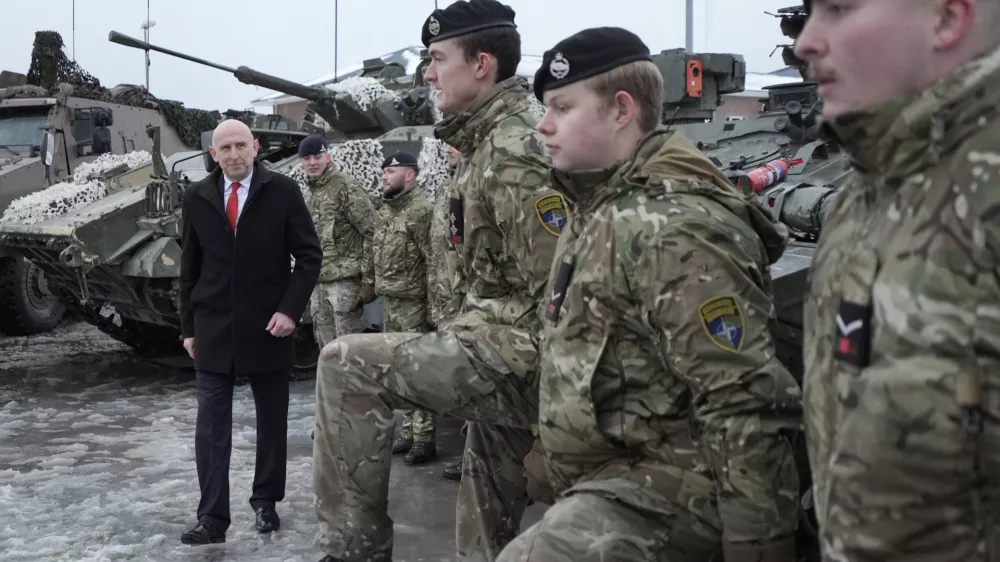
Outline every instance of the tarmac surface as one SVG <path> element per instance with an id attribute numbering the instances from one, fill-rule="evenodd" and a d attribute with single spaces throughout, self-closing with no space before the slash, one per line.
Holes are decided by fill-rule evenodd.
<path id="1" fill-rule="evenodd" d="M 225 544 L 193 547 L 180 544 L 179 534 L 193 526 L 199 496 L 194 454 L 196 399 L 192 370 L 150 364 L 97 330 L 83 323 L 68 323 L 49 333 L 28 337 L 0 337 L 0 514 L 0 560 L 7 562 L 96 562 L 130 560 L 207 562 L 320 560 L 322 553 L 312 545 L 317 527 L 312 494 L 312 446 L 309 434 L 313 426 L 314 380 L 291 382 L 286 497 L 277 507 L 282 523 L 281 531 L 263 537 L 254 530 L 254 515 L 247 502 L 254 473 L 255 427 L 253 398 L 247 383 L 234 391 L 232 460 L 230 475 L 232 522 Z M 390 486 L 390 513 L 396 524 L 395 561 L 454 560 L 455 498 L 459 483 L 441 479 L 441 468 L 461 455 L 460 421 L 441 419 L 438 425 L 438 461 L 414 468 L 395 458 Z M 521 524 L 523 530 L 539 518 L 541 507 L 532 505 Z"/>

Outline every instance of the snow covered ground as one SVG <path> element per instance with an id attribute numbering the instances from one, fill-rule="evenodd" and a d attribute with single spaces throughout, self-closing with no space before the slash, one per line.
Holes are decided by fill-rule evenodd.
<path id="1" fill-rule="evenodd" d="M 284 561 L 317 560 L 323 555 L 312 546 L 317 523 L 313 512 L 310 431 L 313 421 L 314 381 L 292 382 L 289 422 L 287 498 L 277 506 L 283 523 L 280 532 L 261 537 L 254 529 L 253 513 L 247 503 L 253 476 L 255 437 L 254 407 L 249 385 L 238 386 L 234 394 L 231 494 L 232 523 L 225 544 L 193 547 L 180 544 L 179 535 L 194 524 L 198 495 L 194 453 L 196 399 L 192 372 L 150 365 L 133 356 L 127 349 L 86 324 L 69 324 L 51 333 L 25 338 L 0 337 L 0 560 L 7 562 L 97 562 L 127 560 L 172 561 Z M 396 560 L 454 560 L 454 502 L 458 484 L 440 479 L 441 467 L 460 453 L 459 424 L 444 419 L 439 425 L 439 462 L 423 467 L 408 467 L 396 458 L 391 485 L 391 514 L 396 522 Z"/>

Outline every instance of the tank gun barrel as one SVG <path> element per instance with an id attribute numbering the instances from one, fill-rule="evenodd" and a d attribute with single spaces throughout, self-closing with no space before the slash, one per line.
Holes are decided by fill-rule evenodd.
<path id="1" fill-rule="evenodd" d="M 332 98 L 329 93 L 318 88 L 307 86 L 257 71 L 245 66 L 241 66 L 235 69 L 199 58 L 161 47 L 131 37 L 112 30 L 109 34 L 109 41 L 128 47 L 143 50 L 154 50 L 162 53 L 233 74 L 240 82 L 250 85 L 258 86 L 313 101 L 320 101 Z"/>
<path id="2" fill-rule="evenodd" d="M 196 57 L 188 55 L 169 49 L 153 45 L 149 43 L 112 30 L 109 34 L 109 41 L 113 43 L 140 50 L 150 50 L 157 51 L 172 56 L 235 74 L 238 70 L 222 65 L 218 64 Z"/>

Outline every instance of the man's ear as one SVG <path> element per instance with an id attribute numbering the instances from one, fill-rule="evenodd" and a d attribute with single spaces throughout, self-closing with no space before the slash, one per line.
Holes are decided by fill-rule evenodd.
<path id="1" fill-rule="evenodd" d="M 971 32 L 976 17 L 985 17 L 985 8 L 981 14 L 977 14 L 977 0 L 939 0 L 936 7 L 938 19 L 935 28 L 935 40 L 934 45 L 935 49 L 945 51 L 953 48 Z"/>
<path id="2" fill-rule="evenodd" d="M 612 108 L 615 112 L 615 121 L 617 126 L 621 129 L 625 128 L 636 119 L 636 106 L 635 101 L 631 95 L 623 90 L 616 93 L 613 101 Z"/>
<path id="3" fill-rule="evenodd" d="M 487 53 L 480 52 L 477 57 L 476 79 L 486 79 L 490 74 L 497 67 L 496 58 Z"/>

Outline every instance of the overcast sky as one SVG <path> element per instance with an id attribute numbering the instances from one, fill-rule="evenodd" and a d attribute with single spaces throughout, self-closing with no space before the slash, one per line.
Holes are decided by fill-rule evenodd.
<path id="1" fill-rule="evenodd" d="M 205 0 L 150 0 L 150 43 L 233 67 L 243 65 L 293 81 L 305 81 L 334 71 L 335 0 L 243 0 L 216 2 Z M 506 0 L 515 10 L 524 54 L 540 55 L 564 37 L 584 28 L 605 25 L 626 27 L 639 35 L 654 52 L 685 46 L 685 0 Z M 770 56 L 776 45 L 790 42 L 780 32 L 777 19 L 764 13 L 800 3 L 795 0 L 695 0 L 694 47 L 696 51 L 743 54 L 751 72 L 769 72 L 783 67 L 779 51 Z M 75 0 L 75 60 L 107 88 L 120 83 L 145 84 L 144 53 L 108 42 L 111 29 L 141 39 L 147 2 L 143 0 Z M 433 0 L 340 0 L 338 17 L 340 31 L 338 65 L 342 68 L 411 45 L 420 45 L 420 26 L 435 6 Z M 271 92 L 242 84 L 229 74 L 160 53 L 151 52 L 150 90 L 157 97 L 181 101 L 188 107 L 219 110 L 248 108 L 252 100 Z M 0 0 L 0 69 L 27 73 L 35 31 L 52 29 L 62 35 L 67 56 L 73 58 L 73 0 Z M 441 8 L 452 1 L 438 0 Z"/>

